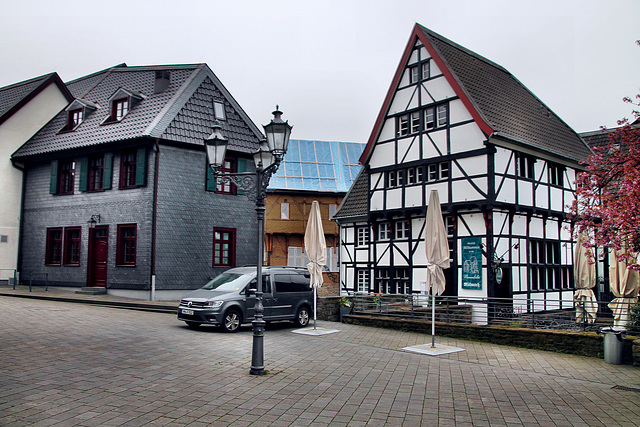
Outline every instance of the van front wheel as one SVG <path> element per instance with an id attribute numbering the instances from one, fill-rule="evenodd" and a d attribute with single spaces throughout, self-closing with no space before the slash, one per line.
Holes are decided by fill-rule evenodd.
<path id="1" fill-rule="evenodd" d="M 225 332 L 237 332 L 241 324 L 241 316 L 239 312 L 235 310 L 230 310 L 225 313 L 222 324 L 221 326 Z"/>
<path id="2" fill-rule="evenodd" d="M 304 327 L 308 325 L 309 324 L 310 316 L 309 309 L 306 307 L 302 307 L 298 309 L 294 322 L 297 327 Z"/>

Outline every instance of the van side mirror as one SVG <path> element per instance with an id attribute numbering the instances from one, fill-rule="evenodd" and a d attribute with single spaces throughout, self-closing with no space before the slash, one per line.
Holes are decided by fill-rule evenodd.
<path id="1" fill-rule="evenodd" d="M 247 296 L 249 296 L 256 295 L 257 289 L 250 288 L 249 287 L 246 291 Z"/>

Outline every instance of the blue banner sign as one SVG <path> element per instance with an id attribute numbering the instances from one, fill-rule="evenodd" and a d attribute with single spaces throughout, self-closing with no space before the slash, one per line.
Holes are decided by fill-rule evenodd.
<path id="1" fill-rule="evenodd" d="M 462 274 L 462 289 L 482 289 L 482 263 L 481 238 L 462 238 L 462 261 L 463 265 Z"/>

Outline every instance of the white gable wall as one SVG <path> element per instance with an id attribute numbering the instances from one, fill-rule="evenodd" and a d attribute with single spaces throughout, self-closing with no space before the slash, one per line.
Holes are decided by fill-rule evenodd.
<path id="1" fill-rule="evenodd" d="M 0 243 L 0 269 L 16 269 L 22 192 L 22 172 L 13 166 L 10 159 L 11 155 L 69 103 L 56 84 L 51 84 L 13 115 L 0 125 L 0 194 L 2 194 L 2 209 L 0 209 L 0 235 L 7 236 L 7 243 Z M 0 275 L 0 280 L 5 280 L 8 273 L 3 271 Z"/>

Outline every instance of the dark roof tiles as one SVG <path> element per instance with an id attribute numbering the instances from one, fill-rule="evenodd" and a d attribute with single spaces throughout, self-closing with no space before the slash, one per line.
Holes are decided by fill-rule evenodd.
<path id="1" fill-rule="evenodd" d="M 67 85 L 76 96 L 99 106 L 77 128 L 69 132 L 61 132 L 67 122 L 67 112 L 63 111 L 53 119 L 37 134 L 13 155 L 18 158 L 129 140 L 144 137 L 158 138 L 202 146 L 205 138 L 211 133 L 213 122 L 213 99 L 224 100 L 227 110 L 227 123 L 222 123 L 233 151 L 254 152 L 262 135 L 256 126 L 205 64 L 191 65 L 127 67 L 120 65 L 71 82 Z M 128 112 L 120 122 L 108 123 L 106 119 L 110 116 L 110 98 L 121 89 L 127 92 L 141 94 L 141 100 L 130 107 Z M 165 90 L 154 94 L 155 74 L 157 70 L 169 70 L 170 84 Z"/>
<path id="2" fill-rule="evenodd" d="M 591 152 L 587 146 L 574 131 L 508 71 L 500 66 L 424 27 L 417 25 L 437 52 L 481 116 L 493 130 L 495 136 L 505 138 L 530 147 L 576 161 L 585 160 Z"/>

